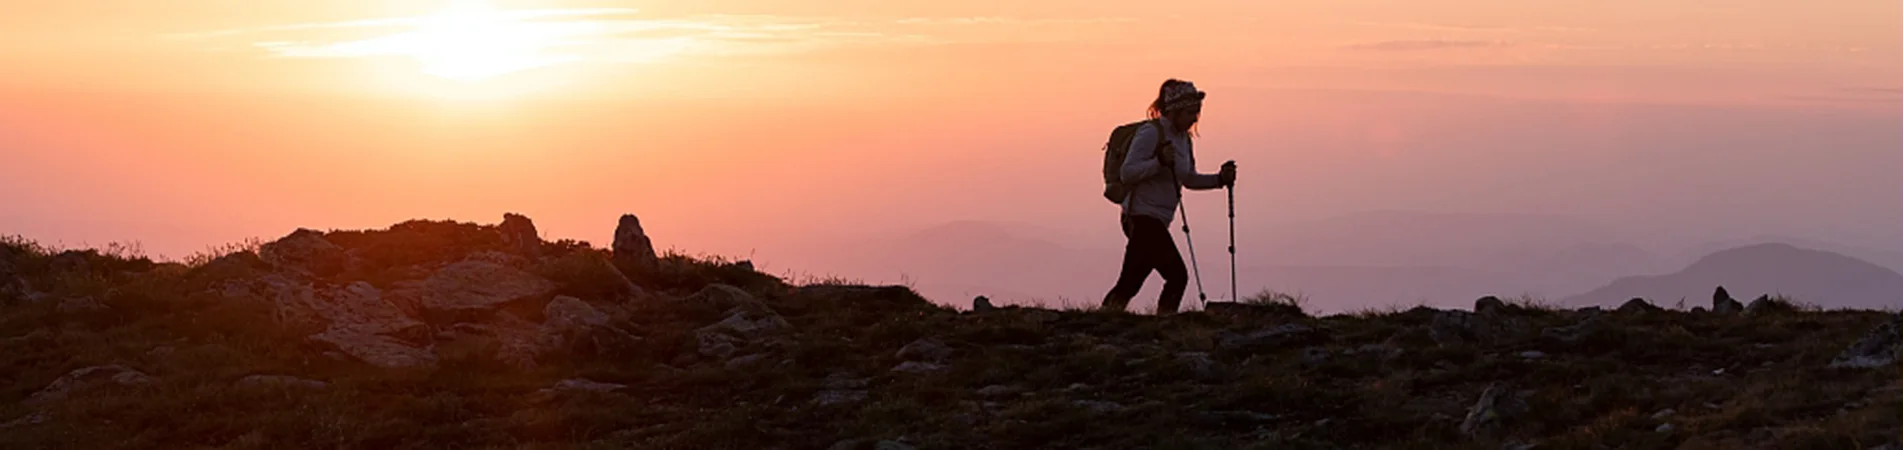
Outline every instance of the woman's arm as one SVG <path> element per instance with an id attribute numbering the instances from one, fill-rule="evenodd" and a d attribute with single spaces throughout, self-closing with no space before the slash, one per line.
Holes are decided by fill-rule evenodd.
<path id="1" fill-rule="evenodd" d="M 1127 184 L 1133 184 L 1159 174 L 1161 166 L 1156 157 L 1156 148 L 1159 143 L 1159 135 L 1153 124 L 1139 127 L 1129 144 L 1128 152 L 1123 163 L 1120 176 L 1122 181 Z"/>

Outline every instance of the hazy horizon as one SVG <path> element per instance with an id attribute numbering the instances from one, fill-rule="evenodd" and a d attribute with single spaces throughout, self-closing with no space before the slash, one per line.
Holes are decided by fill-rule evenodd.
<path id="1" fill-rule="evenodd" d="M 1099 197 L 1099 148 L 1113 126 L 1137 118 L 1163 78 L 1185 78 L 1210 92 L 1196 148 L 1201 171 L 1235 159 L 1239 266 L 1487 264 L 1482 252 L 1542 254 L 1580 244 L 1628 245 L 1648 253 L 1665 272 L 1703 245 L 1775 234 L 1878 252 L 1903 252 L 1903 50 L 1896 2 L 1854 1 L 1826 5 L 1572 2 L 1508 5 L 1463 0 L 1426 5 L 1307 1 L 1269 6 L 1246 2 L 799 2 L 437 1 L 278 3 L 185 0 L 163 4 L 85 0 L 13 6 L 0 22 L 0 192 L 0 232 L 68 246 L 138 241 L 149 254 L 173 257 L 248 238 L 275 239 L 297 228 L 362 230 L 419 218 L 494 223 L 507 211 L 529 215 L 548 238 L 611 243 L 615 217 L 637 213 L 660 248 L 755 259 L 768 269 L 896 282 L 901 273 L 931 283 L 983 285 L 987 280 L 930 277 L 936 253 L 900 262 L 838 249 L 964 221 L 1008 223 L 1097 259 L 1040 274 L 1072 284 L 1075 301 L 1091 303 L 1115 278 L 1116 208 Z M 1474 236 L 1430 236 L 1418 249 L 1397 232 L 1358 237 L 1381 245 L 1298 248 L 1301 242 L 1355 242 L 1327 231 L 1377 211 L 1558 217 Z M 1228 291 L 1225 199 L 1215 191 L 1185 194 L 1202 272 L 1211 294 Z M 1608 248 L 1600 265 L 1620 269 L 1624 250 Z M 1408 300 L 1352 299 L 1347 305 Z"/>

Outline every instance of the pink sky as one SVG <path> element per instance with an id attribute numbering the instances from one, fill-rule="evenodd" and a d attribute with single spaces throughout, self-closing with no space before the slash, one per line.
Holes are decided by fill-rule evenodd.
<path id="1" fill-rule="evenodd" d="M 1242 229 L 1369 209 L 1555 213 L 1634 223 L 1659 243 L 1762 232 L 1794 232 L 1866 242 L 1903 238 L 1898 124 L 1903 107 L 1903 6 L 1894 1 L 1426 2 L 817 1 L 329 1 L 325 2 L 13 0 L 0 23 L 0 232 L 71 245 L 137 240 L 151 253 L 173 256 L 250 237 L 275 238 L 297 228 L 373 228 L 416 217 L 493 223 L 509 210 L 533 216 L 549 238 L 579 238 L 605 245 L 619 213 L 639 213 L 663 247 L 763 257 L 797 267 L 839 240 L 974 218 L 1038 223 L 1105 246 L 1119 246 L 1112 207 L 1097 197 L 1097 149 L 1112 126 L 1137 117 L 1162 78 L 1185 77 L 1211 93 L 1198 151 L 1208 168 L 1230 158 L 1242 164 Z M 1221 198 L 1191 199 L 1198 223 L 1221 224 Z"/>

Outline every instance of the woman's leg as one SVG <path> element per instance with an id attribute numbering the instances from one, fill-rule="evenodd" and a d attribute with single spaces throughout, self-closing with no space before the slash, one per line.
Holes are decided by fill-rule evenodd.
<path id="1" fill-rule="evenodd" d="M 1131 216 L 1126 215 L 1121 218 L 1123 232 L 1127 239 L 1119 277 L 1115 285 L 1106 295 L 1100 309 L 1120 312 L 1125 310 L 1129 302 L 1141 289 L 1152 269 L 1149 245 L 1145 243 L 1136 229 L 1137 225 Z M 1138 218 L 1142 220 L 1154 220 L 1146 218 Z"/>
<path id="2" fill-rule="evenodd" d="M 1165 281 L 1157 306 L 1157 315 L 1176 313 L 1189 282 L 1189 275 L 1183 259 L 1172 238 L 1164 228 L 1160 227 L 1153 240 L 1152 265 Z"/>

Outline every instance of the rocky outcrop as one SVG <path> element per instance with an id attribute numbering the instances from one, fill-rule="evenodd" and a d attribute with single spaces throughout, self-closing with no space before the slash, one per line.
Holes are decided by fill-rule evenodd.
<path id="1" fill-rule="evenodd" d="M 327 240 L 322 232 L 300 228 L 284 238 L 263 245 L 258 252 L 259 259 L 280 271 L 323 277 L 333 275 L 346 269 L 348 258 L 342 248 Z"/>
<path id="2" fill-rule="evenodd" d="M 418 306 L 426 314 L 434 316 L 456 316 L 493 311 L 507 303 L 550 298 L 559 287 L 554 282 L 520 269 L 494 261 L 471 259 L 449 264 L 422 282 Z"/>
<path id="3" fill-rule="evenodd" d="M 1507 424 L 1528 411 L 1528 405 L 1502 384 L 1497 383 L 1487 386 L 1477 401 L 1469 410 L 1459 427 L 1461 433 L 1473 438 L 1487 440 L 1500 438 L 1500 432 Z"/>

